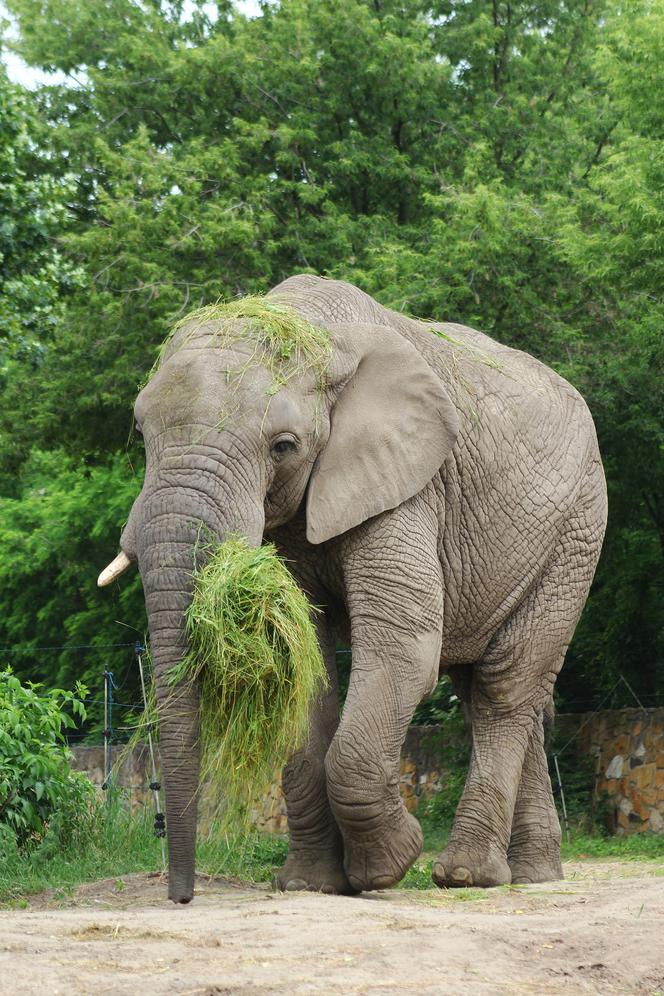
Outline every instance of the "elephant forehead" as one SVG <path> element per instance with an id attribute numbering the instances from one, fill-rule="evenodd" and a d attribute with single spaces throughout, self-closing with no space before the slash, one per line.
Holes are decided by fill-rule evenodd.
<path id="1" fill-rule="evenodd" d="M 224 424 L 241 421 L 248 426 L 255 421 L 259 425 L 265 417 L 266 411 L 278 401 L 280 407 L 284 402 L 274 395 L 282 393 L 273 373 L 260 364 L 250 347 L 241 344 L 238 348 L 225 350 L 215 349 L 180 349 L 163 364 L 138 396 L 135 407 L 136 418 L 140 425 L 154 422 L 164 426 L 204 421 L 210 424 Z"/>

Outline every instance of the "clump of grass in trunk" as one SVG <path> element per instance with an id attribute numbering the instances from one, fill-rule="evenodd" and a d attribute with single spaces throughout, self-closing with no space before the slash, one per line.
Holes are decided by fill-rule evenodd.
<path id="1" fill-rule="evenodd" d="M 171 683 L 192 679 L 200 682 L 200 736 L 202 755 L 201 780 L 216 798 L 224 798 L 223 828 L 229 830 L 246 828 L 250 803 L 270 782 L 276 769 L 307 739 L 311 703 L 324 690 L 327 680 L 308 601 L 272 545 L 251 549 L 241 538 L 230 538 L 216 549 L 195 577 L 193 597 L 185 619 L 190 651 L 171 673 Z"/>

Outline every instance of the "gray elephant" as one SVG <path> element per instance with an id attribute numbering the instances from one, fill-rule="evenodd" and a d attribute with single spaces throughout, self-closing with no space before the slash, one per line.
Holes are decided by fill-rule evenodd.
<path id="1" fill-rule="evenodd" d="M 331 686 L 312 712 L 309 745 L 292 756 L 283 774 L 291 847 L 278 881 L 282 888 L 344 893 L 383 888 L 398 882 L 422 850 L 421 829 L 399 799 L 399 755 L 414 708 L 447 671 L 470 706 L 473 757 L 449 842 L 434 864 L 433 877 L 439 886 L 485 886 L 560 878 L 560 833 L 543 747 L 543 717 L 596 568 L 606 521 L 605 483 L 592 419 L 579 393 L 542 363 L 464 326 L 427 324 L 390 311 L 350 284 L 302 274 L 282 283 L 267 295 L 331 334 L 332 350 L 322 392 L 313 371 L 303 367 L 272 389 L 273 373 L 257 357 L 250 330 L 228 352 L 210 324 L 172 338 L 159 367 L 135 402 L 136 423 L 145 438 L 146 479 L 121 538 L 121 553 L 99 579 L 106 584 L 135 560 L 142 575 L 156 675 L 166 799 L 170 899 L 185 904 L 193 897 L 198 766 L 198 706 L 196 686 L 181 687 L 174 707 L 165 676 L 184 653 L 183 616 L 191 595 L 192 552 L 201 524 L 219 540 L 242 533 L 252 545 L 272 538 L 320 613 L 316 624 Z M 334 647 L 337 634 L 352 644 L 352 672 L 343 714 L 339 716 Z M 243 363 L 244 375 L 231 385 L 228 371 Z M 223 423 L 218 415 L 233 390 Z"/>

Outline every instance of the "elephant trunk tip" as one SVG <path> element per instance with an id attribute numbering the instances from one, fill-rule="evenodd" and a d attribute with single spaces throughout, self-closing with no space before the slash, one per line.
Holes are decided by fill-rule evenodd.
<path id="1" fill-rule="evenodd" d="M 174 887 L 169 888 L 168 897 L 175 905 L 187 905 L 194 899 L 194 892 L 193 888 L 181 888 Z"/>

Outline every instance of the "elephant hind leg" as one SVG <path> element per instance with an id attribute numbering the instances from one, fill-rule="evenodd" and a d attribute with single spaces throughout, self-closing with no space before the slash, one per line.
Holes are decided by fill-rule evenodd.
<path id="1" fill-rule="evenodd" d="M 458 808 L 448 847 L 434 864 L 433 879 L 440 886 L 490 886 L 509 883 L 513 874 L 508 859 L 513 820 L 517 816 L 512 854 L 517 873 L 526 877 L 526 856 L 542 874 L 546 862 L 536 861 L 529 852 L 537 839 L 544 847 L 556 873 L 560 870 L 551 853 L 556 833 L 540 730 L 544 710 L 551 698 L 554 684 L 586 598 L 599 553 L 602 531 L 596 519 L 593 531 L 587 523 L 587 509 L 582 508 L 571 518 L 545 573 L 526 598 L 493 638 L 482 660 L 474 666 L 471 699 L 473 748 L 467 782 Z M 541 813 L 535 807 L 526 812 L 526 792 L 536 781 Z M 524 773 L 522 805 L 516 806 Z M 535 830 L 538 820 L 544 822 L 536 839 Z M 522 861 L 516 862 L 520 847 Z"/>
<path id="2" fill-rule="evenodd" d="M 516 803 L 507 858 L 511 871 L 513 883 L 520 884 L 559 880 L 563 878 L 560 856 L 560 825 L 553 797 L 544 745 L 543 723 L 541 714 L 535 722 L 530 738 L 524 761 Z"/>

